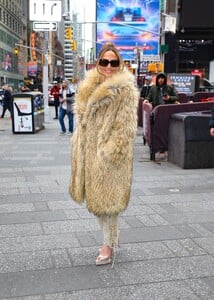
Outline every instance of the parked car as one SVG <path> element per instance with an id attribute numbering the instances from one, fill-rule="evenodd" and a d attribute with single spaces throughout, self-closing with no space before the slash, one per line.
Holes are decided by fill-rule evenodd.
<path id="1" fill-rule="evenodd" d="M 204 78 L 200 78 L 200 82 L 199 91 L 214 91 L 214 86 L 208 79 Z"/>

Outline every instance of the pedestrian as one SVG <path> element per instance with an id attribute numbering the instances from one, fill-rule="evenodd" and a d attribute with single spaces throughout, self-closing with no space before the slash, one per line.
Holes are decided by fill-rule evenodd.
<path id="1" fill-rule="evenodd" d="M 134 76 L 130 72 L 125 66 L 120 54 L 113 44 L 108 43 L 103 45 L 97 59 L 95 68 L 87 72 L 86 78 L 79 85 L 78 92 L 75 101 L 75 112 L 76 128 L 72 140 L 72 158 L 71 177 L 69 189 L 71 195 L 74 200 L 79 203 L 86 202 L 87 209 L 97 217 L 103 236 L 103 244 L 99 250 L 99 254 L 96 259 L 96 265 L 101 265 L 111 263 L 115 248 L 118 244 L 119 233 L 118 224 L 118 215 L 127 208 L 129 202 L 132 176 L 133 150 L 134 141 L 137 127 L 137 109 L 139 94 Z"/>
<path id="2" fill-rule="evenodd" d="M 72 135 L 73 133 L 73 108 L 75 92 L 69 84 L 70 83 L 66 80 L 63 80 L 62 82 L 62 86 L 59 92 L 59 100 L 60 104 L 59 113 L 59 122 L 61 127 L 61 131 L 60 134 L 62 135 L 66 134 L 66 129 L 64 121 L 65 115 L 67 115 L 68 121 L 68 132 L 67 130 L 68 135 Z"/>
<path id="3" fill-rule="evenodd" d="M 146 76 L 145 77 L 145 82 L 141 90 L 140 98 L 141 97 L 145 99 L 148 96 L 150 89 L 153 84 L 152 80 L 152 76 L 148 75 Z"/>
<path id="4" fill-rule="evenodd" d="M 51 87 L 50 92 L 50 96 L 51 94 L 54 98 L 55 115 L 54 119 L 58 119 L 59 102 L 59 96 L 60 86 L 59 86 L 57 81 L 52 82 L 55 84 Z"/>
<path id="5" fill-rule="evenodd" d="M 151 87 L 149 92 L 144 101 L 143 102 L 143 106 L 144 110 L 149 111 L 150 109 L 150 111 L 156 106 L 162 104 L 171 104 L 175 103 L 179 101 L 177 93 L 172 85 L 167 84 L 167 76 L 163 73 L 159 73 L 156 78 L 156 84 Z"/>
<path id="6" fill-rule="evenodd" d="M 11 88 L 7 85 L 3 85 L 2 88 L 3 92 L 3 96 L 2 101 L 3 99 L 3 109 L 2 111 L 1 118 L 4 118 L 4 116 L 7 110 L 10 112 L 10 117 L 12 117 L 12 95 Z"/>
<path id="7" fill-rule="evenodd" d="M 209 124 L 210 128 L 210 134 L 213 138 L 214 136 L 214 108 L 213 106 L 212 113 Z"/>

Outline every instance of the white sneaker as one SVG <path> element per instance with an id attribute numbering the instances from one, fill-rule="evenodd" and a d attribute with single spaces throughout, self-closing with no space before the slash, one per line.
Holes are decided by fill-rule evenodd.
<path id="1" fill-rule="evenodd" d="M 61 130 L 60 135 L 65 135 L 67 133 L 62 131 Z"/>

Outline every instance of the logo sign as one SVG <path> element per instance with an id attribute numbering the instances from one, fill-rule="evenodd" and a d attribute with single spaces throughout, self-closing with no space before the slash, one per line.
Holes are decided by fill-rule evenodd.
<path id="1" fill-rule="evenodd" d="M 61 5 L 61 1 L 57 1 L 47 0 L 43 1 L 39 0 L 30 0 L 30 20 L 33 21 L 48 21 L 46 20 L 53 21 L 61 21 L 62 14 L 61 9 L 62 11 Z"/>
<path id="2" fill-rule="evenodd" d="M 57 29 L 57 22 L 33 22 L 33 30 L 36 31 L 56 31 Z"/>

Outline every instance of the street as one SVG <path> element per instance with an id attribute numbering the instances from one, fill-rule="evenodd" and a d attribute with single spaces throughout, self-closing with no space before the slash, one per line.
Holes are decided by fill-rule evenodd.
<path id="1" fill-rule="evenodd" d="M 214 300 L 214 169 L 204 169 L 184 170 L 164 160 L 155 162 L 149 161 L 149 146 L 143 146 L 142 129 L 139 128 L 135 143 L 132 193 L 129 208 L 120 216 L 120 246 L 116 252 L 115 265 L 95 266 L 95 261 L 102 240 L 96 218 L 87 211 L 84 205 L 79 205 L 72 201 L 68 193 L 68 186 L 70 174 L 70 136 L 59 136 L 60 127 L 57 120 L 53 120 L 54 108 L 50 107 L 51 115 L 50 122 L 46 124 L 44 129 L 34 134 L 13 134 L 10 116 L 0 120 L 0 296 L 0 300 L 78 300 L 117 299 L 168 300 L 178 299 L 195 300 Z"/>

